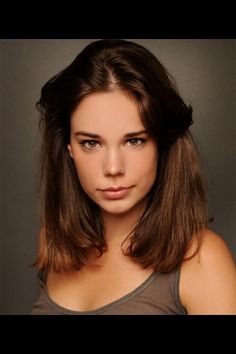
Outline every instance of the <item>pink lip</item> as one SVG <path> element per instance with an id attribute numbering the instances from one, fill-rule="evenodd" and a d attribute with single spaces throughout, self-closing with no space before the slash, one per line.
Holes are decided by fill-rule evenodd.
<path id="1" fill-rule="evenodd" d="M 128 194 L 129 194 L 130 190 L 133 186 L 129 187 L 110 187 L 106 189 L 102 189 L 99 191 L 101 191 L 104 198 L 108 200 L 116 200 L 125 198 Z"/>
<path id="2" fill-rule="evenodd" d="M 115 191 L 115 192 L 125 189 L 129 189 L 126 187 L 121 186 L 117 187 L 111 187 L 104 189 L 101 190 L 103 191 Z"/>

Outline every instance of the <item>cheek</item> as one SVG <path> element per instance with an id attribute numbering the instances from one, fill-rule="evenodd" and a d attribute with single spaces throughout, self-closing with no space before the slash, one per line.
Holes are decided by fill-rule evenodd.
<path id="1" fill-rule="evenodd" d="M 81 156 L 74 159 L 74 161 L 77 173 L 79 179 L 81 184 L 83 187 L 88 186 L 92 183 L 97 180 L 98 174 L 98 159 L 94 159 L 90 157 L 85 156 Z"/>
<path id="2" fill-rule="evenodd" d="M 145 161 L 141 163 L 140 164 L 136 169 L 136 175 L 139 179 L 142 185 L 149 185 L 154 183 L 156 177 L 157 165 L 154 160 L 151 164 L 146 161 Z"/>
<path id="3" fill-rule="evenodd" d="M 151 180 L 155 179 L 157 170 L 157 159 L 158 159 L 156 151 L 150 150 L 149 150 L 144 153 L 140 155 L 132 156 L 132 157 L 129 162 L 130 169 L 133 173 L 135 175 L 139 178 L 147 181 L 148 182 Z"/>

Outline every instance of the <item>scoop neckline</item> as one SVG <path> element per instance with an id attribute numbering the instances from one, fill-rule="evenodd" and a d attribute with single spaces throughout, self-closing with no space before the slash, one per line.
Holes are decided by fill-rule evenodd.
<path id="1" fill-rule="evenodd" d="M 56 303 L 50 296 L 44 283 L 41 281 L 43 284 L 43 293 L 45 301 L 53 308 L 58 312 L 63 313 L 61 314 L 82 315 L 94 315 L 102 313 L 107 311 L 131 299 L 140 293 L 147 288 L 160 273 L 159 271 L 154 271 L 146 280 L 137 287 L 125 295 L 107 304 L 92 310 L 85 311 L 75 310 L 68 309 Z"/>

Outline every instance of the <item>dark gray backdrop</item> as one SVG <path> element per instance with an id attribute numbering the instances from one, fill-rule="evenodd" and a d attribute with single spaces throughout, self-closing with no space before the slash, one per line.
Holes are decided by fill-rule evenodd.
<path id="1" fill-rule="evenodd" d="M 36 254 L 39 223 L 37 213 L 37 200 L 38 162 L 40 138 L 38 130 L 38 114 L 35 107 L 42 85 L 51 77 L 70 63 L 81 49 L 92 40 L 37 40 L 2 40 L 0 42 L 0 110 L 1 114 L 0 127 L 0 205 L 1 209 L 0 230 L 0 291 L 1 297 L 0 314 L 28 314 L 38 294 L 38 286 L 35 276 L 36 271 L 28 266 L 34 261 Z M 192 104 L 194 112 L 194 123 L 192 130 L 200 149 L 203 159 L 205 176 L 208 183 L 210 214 L 216 218 L 211 227 L 224 238 L 236 258 L 236 173 L 236 129 L 235 122 L 236 102 L 235 73 L 236 55 L 236 40 L 191 39 L 136 39 L 135 41 L 147 47 L 161 60 L 175 78 L 182 94 L 187 102 Z"/>

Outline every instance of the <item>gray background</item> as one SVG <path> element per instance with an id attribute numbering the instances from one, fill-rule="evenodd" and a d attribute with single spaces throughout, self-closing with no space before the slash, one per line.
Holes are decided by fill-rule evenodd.
<path id="1" fill-rule="evenodd" d="M 70 63 L 81 49 L 92 40 L 58 40 L 53 39 L 41 40 L 37 39 L 5 40 L 1 39 L 0 44 L 0 110 L 1 114 L 0 127 L 0 205 L 1 211 L 0 228 L 0 314 L 28 314 L 38 294 L 38 288 L 35 269 L 30 267 L 36 256 L 39 221 L 37 211 L 37 187 L 39 175 L 38 167 L 40 138 L 38 127 L 38 114 L 34 106 L 39 97 L 42 85 L 51 77 Z M 236 98 L 235 80 L 236 40 L 196 39 L 136 39 L 135 41 L 145 46 L 155 54 L 169 70 L 176 80 L 181 93 L 187 102 L 192 104 L 194 112 L 194 124 L 191 128 L 199 147 L 203 162 L 205 178 L 208 184 L 209 204 L 210 214 L 216 218 L 210 227 L 223 237 L 236 257 L 236 175 L 236 128 L 235 124 Z"/>

